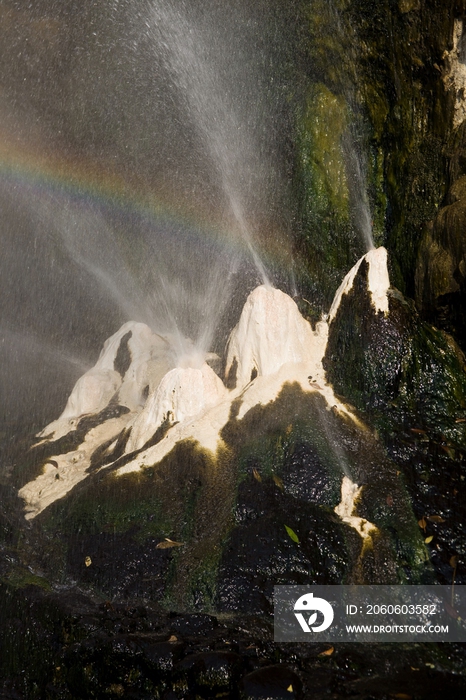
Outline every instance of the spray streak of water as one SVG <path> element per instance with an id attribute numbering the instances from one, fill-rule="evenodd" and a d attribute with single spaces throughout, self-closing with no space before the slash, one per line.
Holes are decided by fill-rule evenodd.
<path id="1" fill-rule="evenodd" d="M 227 86 L 223 85 L 218 70 L 225 58 L 213 50 L 212 28 L 208 26 L 208 32 L 181 8 L 176 11 L 171 6 L 158 3 L 152 6 L 152 21 L 148 23 L 148 29 L 154 40 L 154 46 L 173 81 L 179 98 L 183 102 L 186 116 L 193 124 L 204 151 L 208 154 L 211 164 L 219 179 L 227 208 L 235 226 L 246 244 L 263 283 L 270 286 L 270 281 L 264 264 L 257 250 L 245 210 L 248 190 L 255 185 L 253 181 L 257 163 L 251 161 L 259 155 L 248 131 L 248 126 L 236 113 L 237 106 L 229 97 Z"/>
<path id="2" fill-rule="evenodd" d="M 0 349 L 6 353 L 10 358 L 14 356 L 19 361 L 27 363 L 27 357 L 34 358 L 35 360 L 39 357 L 44 361 L 74 368 L 83 374 L 90 369 L 93 363 L 89 360 L 85 360 L 67 352 L 65 349 L 57 347 L 44 339 L 34 334 L 11 329 L 4 326 L 0 326 Z"/>
<path id="3" fill-rule="evenodd" d="M 349 183 L 350 199 L 350 204 L 355 225 L 362 238 L 367 252 L 375 248 L 373 237 L 372 219 L 367 187 L 367 180 L 363 167 L 362 158 L 359 152 L 356 144 L 350 133 L 347 132 L 343 141 L 343 148 L 346 164 L 347 179 Z"/>

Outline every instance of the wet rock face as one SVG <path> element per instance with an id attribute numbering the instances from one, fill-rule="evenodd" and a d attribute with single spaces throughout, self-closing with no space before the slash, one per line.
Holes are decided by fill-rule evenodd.
<path id="1" fill-rule="evenodd" d="M 363 247 L 360 227 L 352 210 L 351 191 L 359 188 L 344 156 L 341 137 L 351 122 L 359 144 L 364 143 L 369 155 L 362 164 L 370 205 L 370 218 L 377 244 L 384 244 L 390 252 L 392 282 L 404 293 L 413 298 L 418 249 L 426 224 L 436 216 L 449 185 L 459 176 L 450 174 L 448 159 L 454 150 L 455 124 L 455 106 L 458 97 L 463 98 L 459 78 L 462 62 L 458 58 L 464 50 L 464 34 L 459 35 L 453 50 L 455 30 L 463 20 L 464 1 L 455 2 L 447 9 L 442 3 L 425 0 L 382 1 L 375 4 L 368 0 L 331 3 L 317 0 L 311 6 L 303 4 L 303 25 L 309 32 L 303 42 L 309 69 L 306 75 L 307 92 L 303 99 L 297 130 L 296 187 L 301 226 L 298 245 L 309 260 L 302 279 L 309 287 L 308 298 L 318 298 L 325 284 L 320 277 L 330 279 L 336 269 L 348 269 Z"/>
<path id="2" fill-rule="evenodd" d="M 165 375 L 156 391 L 149 396 L 143 410 L 130 426 L 131 432 L 125 449 L 127 453 L 140 449 L 153 437 L 157 429 L 165 423 L 169 424 L 188 420 L 197 416 L 203 412 L 219 403 L 226 395 L 226 390 L 222 382 L 212 369 L 205 363 L 199 368 L 175 368 Z"/>
<path id="3" fill-rule="evenodd" d="M 464 351 L 466 347 L 466 315 L 465 311 L 466 291 L 466 175 L 462 175 L 451 187 L 446 203 L 432 223 L 427 227 L 420 246 L 416 274 L 416 298 L 424 316 L 440 328 L 452 334 Z"/>
<path id="4" fill-rule="evenodd" d="M 377 427 L 390 455 L 405 475 L 418 519 L 426 524 L 424 535 L 434 535 L 431 556 L 440 580 L 449 584 L 454 571 L 450 563 L 453 556 L 464 556 L 464 527 L 466 496 L 464 484 L 466 456 L 466 378 L 463 355 L 450 336 L 422 322 L 413 305 L 393 289 L 389 295 L 389 312 L 386 316 L 371 309 L 367 283 L 367 271 L 362 264 L 351 291 L 343 300 L 329 331 L 329 341 L 324 364 L 336 391 L 342 393 L 366 414 L 368 420 Z M 344 369 L 334 360 L 342 356 L 352 359 Z M 461 564 L 456 571 L 457 580 L 465 580 L 465 568 Z"/>
<path id="5" fill-rule="evenodd" d="M 325 323 L 318 323 L 315 333 L 310 325 L 301 315 L 295 302 L 280 290 L 261 285 L 250 294 L 243 309 L 239 323 L 232 331 L 228 345 L 225 374 L 227 378 L 231 376 L 231 383 L 240 388 L 245 386 L 258 376 L 266 376 L 276 373 L 286 363 L 307 363 L 310 372 L 318 372 L 322 354 L 327 338 L 327 328 Z"/>
<path id="6" fill-rule="evenodd" d="M 224 546 L 217 581 L 216 608 L 221 611 L 236 612 L 240 610 L 249 614 L 272 614 L 273 586 L 288 583 L 299 585 L 318 583 L 333 584 L 342 583 L 348 572 L 347 562 L 351 559 L 347 539 L 351 540 L 351 535 L 342 525 L 339 519 L 326 509 L 312 508 L 305 501 L 289 496 L 270 478 L 259 481 L 252 474 L 240 485 L 237 498 L 235 518 L 236 524 Z M 290 527 L 299 541 L 295 542 L 285 528 Z"/>
<path id="7" fill-rule="evenodd" d="M 159 608 L 127 603 L 97 602 L 79 592 L 47 593 L 32 584 L 18 591 L 2 582 L 2 634 L 0 638 L 0 694 L 12 700 L 37 700 L 56 697 L 66 700 L 86 700 L 96 698 L 152 700 L 210 700 L 214 697 L 227 697 L 233 700 L 324 700 L 329 697 L 339 700 L 352 696 L 385 700 L 388 691 L 394 697 L 400 693 L 429 700 L 444 696 L 452 700 L 463 700 L 466 682 L 461 676 L 463 661 L 461 645 L 450 644 L 447 656 L 434 645 L 404 645 L 401 655 L 397 645 L 336 645 L 330 650 L 328 643 L 274 644 L 271 626 L 250 617 L 220 619 L 207 615 L 171 615 Z M 27 665 L 17 662 L 27 657 Z"/>

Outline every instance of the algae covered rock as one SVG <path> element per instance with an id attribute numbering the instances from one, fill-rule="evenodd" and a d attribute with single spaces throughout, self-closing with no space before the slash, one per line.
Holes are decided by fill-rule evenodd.
<path id="1" fill-rule="evenodd" d="M 322 319 L 315 329 L 300 315 L 295 301 L 279 290 L 260 286 L 249 295 L 238 323 L 231 334 L 226 355 L 226 374 L 235 366 L 235 387 L 229 391 L 208 364 L 170 369 L 137 409 L 115 403 L 116 417 L 104 412 L 80 419 L 74 431 L 57 441 L 43 440 L 41 447 L 52 453 L 35 452 L 43 470 L 17 492 L 26 502 L 26 518 L 33 524 L 23 543 L 23 557 L 32 571 L 42 570 L 62 584 L 68 580 L 120 599 L 144 596 L 176 610 L 238 610 L 269 615 L 274 583 L 423 581 L 431 575 L 419 529 L 413 515 L 406 488 L 381 446 L 357 412 L 334 394 L 321 365 L 330 326 Z M 367 267 L 368 302 L 373 314 L 389 314 L 387 255 L 382 247 L 368 252 L 350 271 L 338 289 L 328 315 L 331 330 L 338 327 L 341 309 Z M 127 356 L 120 351 L 124 328 L 115 337 L 112 365 L 123 371 L 123 386 L 133 359 L 129 336 Z"/>
<path id="2" fill-rule="evenodd" d="M 466 409 L 466 377 L 462 354 L 450 337 L 421 320 L 413 304 L 394 289 L 388 290 L 388 313 L 377 311 L 372 302 L 369 283 L 369 264 L 363 260 L 354 278 L 352 286 L 342 297 L 338 309 L 329 327 L 329 339 L 324 360 L 329 380 L 337 391 L 343 394 L 359 408 L 369 411 L 389 409 L 398 415 L 398 420 L 409 417 L 413 421 L 421 421 L 424 426 L 439 433 L 447 431 L 462 444 L 465 438 L 465 430 L 457 420 L 462 418 Z M 346 363 L 340 362 L 344 356 Z"/>
<path id="3" fill-rule="evenodd" d="M 336 392 L 341 392 L 356 406 L 365 412 L 368 421 L 376 426 L 389 454 L 405 475 L 415 511 L 427 540 L 431 545 L 431 556 L 441 581 L 451 582 L 455 557 L 465 555 L 464 531 L 466 424 L 466 377 L 463 354 L 451 337 L 422 321 L 413 304 L 393 288 L 388 291 L 388 313 L 377 312 L 372 305 L 368 284 L 368 263 L 362 262 L 350 289 L 342 298 L 338 310 L 329 328 L 329 339 L 324 365 Z M 455 571 L 458 580 L 466 574 L 461 565 Z M 342 357 L 348 359 L 342 366 Z"/>
<path id="4" fill-rule="evenodd" d="M 416 273 L 416 298 L 425 316 L 441 328 L 453 334 L 464 350 L 466 346 L 466 317 L 465 313 L 466 285 L 466 176 L 462 175 L 451 187 L 445 206 L 440 210 L 436 218 L 427 226 L 419 251 Z"/>

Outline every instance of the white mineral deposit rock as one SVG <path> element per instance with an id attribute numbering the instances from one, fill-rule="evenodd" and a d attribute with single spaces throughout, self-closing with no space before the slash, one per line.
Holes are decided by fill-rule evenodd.
<path id="1" fill-rule="evenodd" d="M 306 363 L 309 374 L 320 377 L 323 373 L 321 362 L 327 342 L 328 328 L 325 322 L 318 323 L 315 332 L 307 321 L 302 317 L 296 304 L 291 297 L 279 290 L 262 285 L 258 287 L 249 295 L 242 312 L 239 323 L 233 330 L 229 340 L 225 376 L 236 375 L 236 387 L 244 387 L 256 376 L 266 376 L 274 374 L 285 364 Z"/>
<path id="2" fill-rule="evenodd" d="M 121 385 L 121 375 L 116 371 L 109 369 L 99 369 L 93 368 L 78 379 L 69 397 L 64 410 L 60 417 L 45 427 L 37 436 L 57 440 L 76 428 L 79 419 L 85 415 L 96 414 L 105 408 Z"/>
<path id="3" fill-rule="evenodd" d="M 383 247 L 378 247 L 371 250 L 361 258 L 357 262 L 346 275 L 336 293 L 328 315 L 328 320 L 330 324 L 335 317 L 341 302 L 343 295 L 348 293 L 352 288 L 355 278 L 363 261 L 368 262 L 368 290 L 370 293 L 371 301 L 375 311 L 387 314 L 389 310 L 388 297 L 388 291 L 390 287 L 390 282 L 387 264 L 387 250 Z"/>
<path id="4" fill-rule="evenodd" d="M 73 430 L 82 416 L 99 414 L 115 396 L 116 403 L 127 407 L 132 411 L 138 409 L 144 404 L 147 394 L 155 389 L 162 378 L 173 365 L 173 356 L 169 340 L 152 332 L 148 326 L 142 323 L 128 322 L 106 341 L 94 367 L 87 372 L 76 382 L 61 416 L 46 427 L 38 436 L 56 440 Z"/>
<path id="5" fill-rule="evenodd" d="M 125 451 L 130 452 L 141 449 L 154 434 L 158 427 L 167 421 L 171 424 L 184 421 L 199 416 L 208 409 L 220 403 L 228 395 L 222 382 L 212 369 L 204 363 L 200 369 L 189 367 L 173 369 L 166 374 L 155 391 L 148 398 L 143 410 L 135 419 L 131 427 L 131 432 Z"/>

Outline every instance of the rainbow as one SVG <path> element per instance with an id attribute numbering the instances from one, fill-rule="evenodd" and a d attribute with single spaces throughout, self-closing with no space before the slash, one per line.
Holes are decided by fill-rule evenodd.
<path id="1" fill-rule="evenodd" d="M 97 206 L 104 210 L 116 212 L 120 216 L 135 216 L 164 227 L 174 234 L 201 239 L 208 238 L 210 244 L 217 243 L 233 253 L 241 252 L 247 256 L 247 244 L 241 235 L 232 235 L 216 212 L 204 209 L 197 203 L 182 203 L 175 192 L 155 190 L 139 180 L 135 186 L 127 176 L 123 176 L 114 165 L 88 158 L 76 152 L 72 153 L 44 143 L 43 137 L 29 134 L 27 138 L 2 125 L 0 129 L 0 177 L 3 181 L 12 183 L 15 188 L 32 192 L 38 196 L 49 196 L 69 199 L 85 207 Z M 277 268 L 287 262 L 287 256 L 284 252 L 284 238 L 280 231 L 274 229 L 274 223 L 265 224 L 254 222 L 253 226 L 267 241 L 267 250 L 261 253 L 267 266 L 269 261 Z M 268 229 L 264 236 L 264 228 Z"/>

